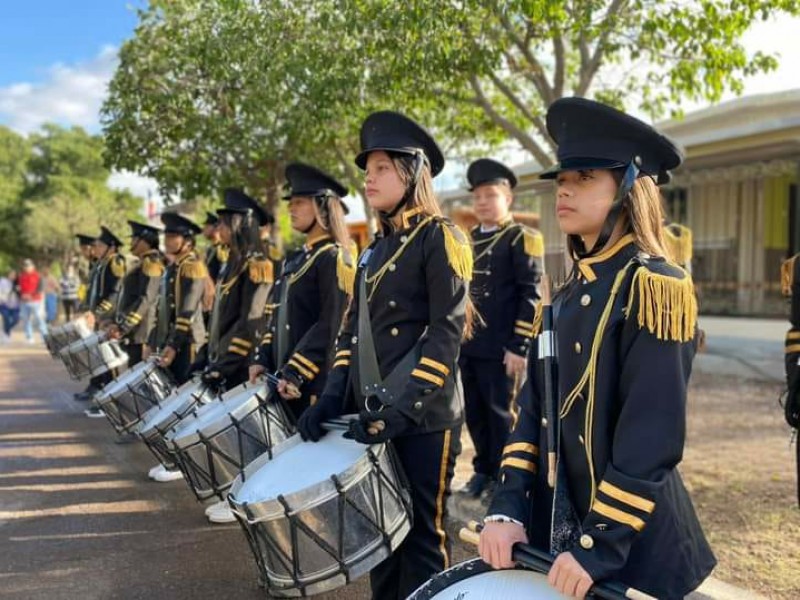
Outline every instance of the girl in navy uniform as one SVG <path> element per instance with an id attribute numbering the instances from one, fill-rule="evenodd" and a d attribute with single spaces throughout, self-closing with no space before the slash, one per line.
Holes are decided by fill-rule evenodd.
<path id="1" fill-rule="evenodd" d="M 352 287 L 355 268 L 344 218 L 347 209 L 341 199 L 347 195 L 347 189 L 329 175 L 314 167 L 299 163 L 287 165 L 285 174 L 290 191 L 284 199 L 288 201 L 292 227 L 307 237 L 303 248 L 287 259 L 281 276 L 276 283 L 269 307 L 270 325 L 257 351 L 250 373 L 252 380 L 265 371 L 280 373 L 277 391 L 286 401 L 296 418 L 320 397 L 333 362 L 333 347 Z"/>
<path id="2" fill-rule="evenodd" d="M 601 104 L 578 97 L 556 101 L 547 113 L 547 129 L 557 144 L 559 163 L 541 177 L 556 179 L 556 210 L 560 227 L 567 236 L 575 268 L 565 284 L 555 295 L 553 305 L 558 364 L 555 399 L 545 397 L 545 371 L 540 355 L 541 319 L 537 317 L 529 360 L 529 382 L 518 419 L 504 450 L 498 487 L 488 512 L 480 542 L 481 557 L 496 568 L 510 568 L 512 543 L 526 541 L 556 556 L 549 575 L 550 584 L 567 596 L 583 598 L 593 582 L 612 578 L 664 600 L 683 598 L 711 572 L 715 563 L 678 472 L 684 446 L 686 391 L 695 349 L 697 307 L 691 277 L 682 269 L 666 259 L 661 201 L 657 185 L 681 162 L 681 154 L 672 142 L 642 122 Z"/>
<path id="3" fill-rule="evenodd" d="M 441 215 L 432 187 L 432 178 L 442 170 L 445 161 L 433 138 L 411 119 L 389 111 L 375 113 L 366 119 L 361 130 L 361 151 L 355 163 L 365 171 L 366 197 L 381 218 L 382 229 L 376 240 L 363 252 L 358 266 L 353 301 L 337 343 L 335 359 L 322 399 L 302 416 L 297 426 L 305 439 L 317 440 L 323 435 L 322 422 L 344 413 L 358 413 L 359 419 L 351 424 L 350 434 L 361 443 L 381 443 L 391 439 L 408 480 L 414 515 L 412 531 L 393 554 L 370 573 L 373 598 L 383 600 L 404 598 L 428 578 L 449 565 L 450 541 L 445 531 L 446 507 L 456 457 L 460 450 L 459 438 L 462 421 L 462 396 L 457 361 L 462 336 L 468 328 L 468 284 L 472 271 L 472 253 L 466 237 Z"/>
<path id="4" fill-rule="evenodd" d="M 274 279 L 272 263 L 265 255 L 260 238 L 259 227 L 274 219 L 255 200 L 240 190 L 231 188 L 224 191 L 225 207 L 217 211 L 220 219 L 217 226 L 221 243 L 230 248 L 230 254 L 221 266 L 216 282 L 213 305 L 209 318 L 207 343 L 202 346 L 191 371 L 202 371 L 205 382 L 221 391 L 228 390 L 248 380 L 249 358 L 255 345 L 264 333 L 264 309 Z"/>

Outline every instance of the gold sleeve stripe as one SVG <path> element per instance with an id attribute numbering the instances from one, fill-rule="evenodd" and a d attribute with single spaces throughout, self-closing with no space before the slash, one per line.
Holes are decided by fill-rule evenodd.
<path id="1" fill-rule="evenodd" d="M 343 360 L 338 360 L 334 362 L 332 368 L 336 368 L 342 366 L 349 367 L 351 362 L 347 359 L 341 359 Z"/>
<path id="2" fill-rule="evenodd" d="M 450 369 L 444 364 L 434 360 L 426 357 L 422 357 L 419 362 L 422 365 L 427 366 L 436 370 L 446 376 L 450 374 Z"/>
<path id="3" fill-rule="evenodd" d="M 539 456 L 539 450 L 537 446 L 533 444 L 529 443 L 521 442 L 517 442 L 506 445 L 503 450 L 503 455 L 508 454 L 514 452 L 524 452 L 535 456 Z"/>
<path id="4" fill-rule="evenodd" d="M 252 347 L 252 343 L 249 341 L 241 338 L 235 337 L 231 339 L 231 343 L 232 345 L 234 344 L 240 346 L 244 348 L 248 348 Z"/>
<path id="5" fill-rule="evenodd" d="M 638 532 L 644 528 L 645 522 L 639 518 L 617 509 L 602 502 L 597 500 L 596 499 L 592 506 L 593 511 L 601 515 L 618 522 L 629 526 Z"/>
<path id="6" fill-rule="evenodd" d="M 314 379 L 315 374 L 310 371 L 301 365 L 292 358 L 286 363 L 293 367 L 304 377 L 309 381 Z"/>
<path id="7" fill-rule="evenodd" d="M 520 335 L 524 337 L 531 338 L 533 337 L 533 331 L 519 328 L 515 328 L 514 331 L 515 334 Z"/>
<path id="8" fill-rule="evenodd" d="M 621 489 L 606 481 L 602 481 L 599 486 L 599 490 L 610 497 L 647 513 L 652 513 L 656 504 L 652 501 Z"/>
<path id="9" fill-rule="evenodd" d="M 249 352 L 250 351 L 248 351 L 236 346 L 230 345 L 228 349 L 229 352 L 235 353 L 242 356 L 248 356 Z"/>
<path id="10" fill-rule="evenodd" d="M 433 375 L 425 371 L 418 369 L 414 369 L 411 373 L 412 376 L 415 376 L 421 379 L 434 384 L 440 387 L 443 387 L 445 382 L 443 378 Z"/>
<path id="11" fill-rule="evenodd" d="M 189 331 L 189 327 L 184 325 L 176 325 L 176 330 L 182 332 L 187 332 Z"/>
<path id="12" fill-rule="evenodd" d="M 800 340 L 800 331 L 789 331 L 786 336 L 786 340 Z"/>
<path id="13" fill-rule="evenodd" d="M 785 353 L 787 353 L 800 352 L 800 344 L 793 344 L 791 345 L 787 345 L 785 348 Z"/>
<path id="14" fill-rule="evenodd" d="M 318 374 L 320 370 L 318 366 L 311 361 L 305 357 L 298 352 L 294 352 L 292 359 L 293 358 L 305 366 L 316 374 Z"/>
<path id="15" fill-rule="evenodd" d="M 500 467 L 502 468 L 506 466 L 523 470 L 531 472 L 536 474 L 536 465 L 534 462 L 513 457 L 507 457 L 502 460 Z"/>
<path id="16" fill-rule="evenodd" d="M 534 326 L 532 322 L 528 322 L 520 320 L 514 321 L 516 326 L 529 329 L 532 331 Z"/>
<path id="17" fill-rule="evenodd" d="M 184 323 L 189 324 L 191 323 L 191 319 L 190 318 L 182 317 L 177 317 L 176 320 L 177 323 Z"/>
<path id="18" fill-rule="evenodd" d="M 336 358 L 344 357 L 347 356 L 351 356 L 351 350 L 341 350 L 336 353 Z"/>

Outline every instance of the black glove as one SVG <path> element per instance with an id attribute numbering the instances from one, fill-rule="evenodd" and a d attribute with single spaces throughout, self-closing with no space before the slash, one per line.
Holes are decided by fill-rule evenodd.
<path id="1" fill-rule="evenodd" d="M 201 374 L 201 381 L 214 392 L 217 393 L 222 392 L 224 388 L 225 380 L 221 373 L 217 370 L 212 368 L 208 368 Z"/>
<path id="2" fill-rule="evenodd" d="M 360 411 L 358 420 L 350 422 L 350 427 L 346 436 L 365 444 L 376 444 L 385 442 L 404 433 L 414 426 L 414 422 L 394 407 L 387 407 L 380 411 Z M 370 423 L 384 421 L 384 429 L 373 435 L 368 431 Z"/>
<path id="3" fill-rule="evenodd" d="M 329 395 L 323 395 L 316 403 L 305 410 L 297 422 L 297 428 L 303 440 L 308 441 L 317 442 L 324 436 L 326 432 L 322 425 L 323 422 L 333 419 L 341 415 L 341 408 L 342 402 L 338 397 Z"/>

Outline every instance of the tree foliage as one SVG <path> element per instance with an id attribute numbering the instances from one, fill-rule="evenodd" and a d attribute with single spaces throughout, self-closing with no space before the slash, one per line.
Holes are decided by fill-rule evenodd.
<path id="1" fill-rule="evenodd" d="M 551 160 L 553 151 L 542 119 L 548 104 L 565 95 L 590 96 L 658 117 L 696 100 L 718 101 L 726 91 L 741 92 L 743 77 L 775 68 L 776 58 L 760 53 L 748 57 L 740 38 L 753 22 L 781 13 L 799 13 L 798 0 L 416 0 L 401 3 L 391 0 L 151 0 L 132 38 L 124 44 L 103 112 L 108 164 L 154 177 L 167 195 L 184 198 L 216 193 L 227 184 L 241 185 L 274 204 L 285 163 L 299 158 L 331 170 L 358 190 L 361 180 L 353 165 L 359 123 L 373 109 L 399 109 L 431 127 L 452 156 L 484 151 L 507 138 L 515 141 L 542 165 Z"/>

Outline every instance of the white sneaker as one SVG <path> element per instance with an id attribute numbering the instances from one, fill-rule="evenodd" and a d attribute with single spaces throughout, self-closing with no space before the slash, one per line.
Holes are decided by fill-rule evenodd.
<path id="1" fill-rule="evenodd" d="M 211 523 L 215 523 L 222 524 L 235 522 L 236 518 L 233 513 L 230 507 L 226 506 L 225 508 L 211 513 L 208 518 Z"/>
<path id="2" fill-rule="evenodd" d="M 170 470 L 164 469 L 155 475 L 154 480 L 158 482 L 169 482 L 181 479 L 183 478 L 183 473 L 179 470 Z"/>
<path id="3" fill-rule="evenodd" d="M 166 469 L 165 468 L 161 463 L 159 463 L 150 469 L 147 474 L 149 478 L 154 479 L 158 473 Z"/>
<path id="4" fill-rule="evenodd" d="M 212 513 L 220 511 L 220 510 L 228 507 L 227 501 L 223 500 L 210 505 L 205 509 L 205 515 L 209 517 Z"/>

